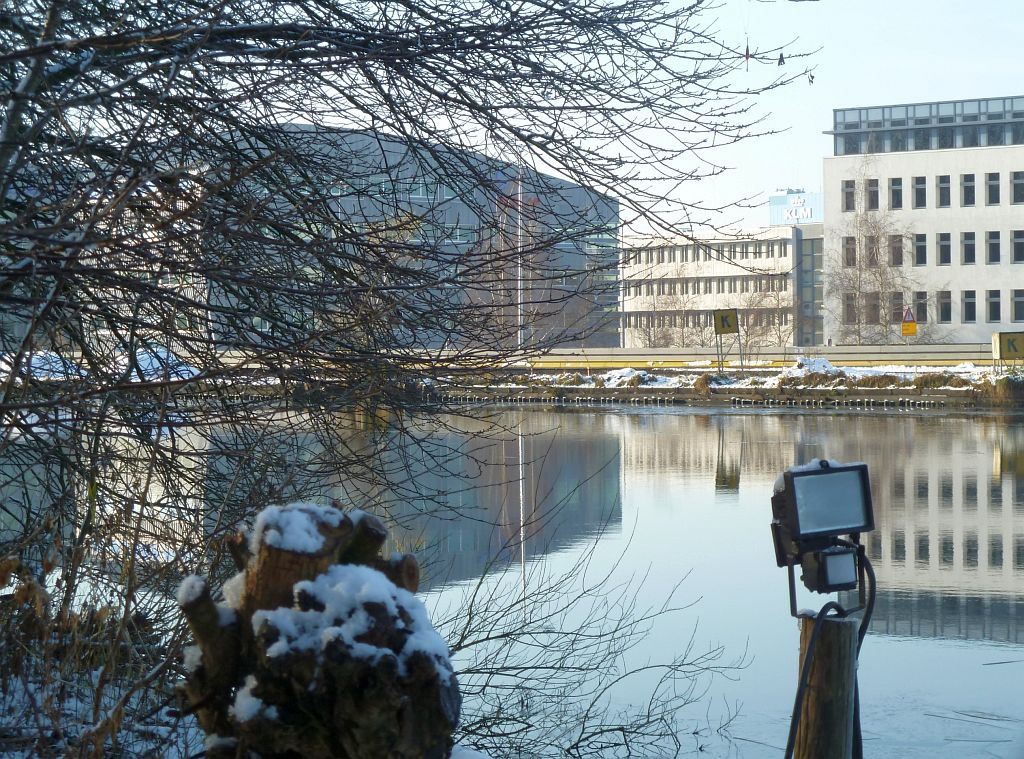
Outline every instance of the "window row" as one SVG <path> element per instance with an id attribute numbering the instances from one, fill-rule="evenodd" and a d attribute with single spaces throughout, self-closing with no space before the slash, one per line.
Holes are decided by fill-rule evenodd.
<path id="1" fill-rule="evenodd" d="M 914 558 L 917 563 L 924 565 L 930 563 L 932 544 L 937 548 L 939 564 L 947 566 L 954 566 L 955 548 L 954 537 L 950 534 L 943 534 L 934 539 L 926 532 L 917 532 L 914 536 L 913 548 L 915 553 Z M 991 569 L 1001 568 L 1004 564 L 1004 552 L 1009 544 L 1009 538 L 1001 535 L 988 535 L 987 566 Z M 960 551 L 962 566 L 969 568 L 979 566 L 979 536 L 975 533 L 969 532 L 964 535 Z M 907 561 L 907 537 L 902 529 L 892 532 L 888 558 L 894 563 L 902 563 Z M 873 560 L 881 560 L 882 537 L 877 531 L 868 536 L 866 551 Z M 1024 537 L 1015 536 L 1012 544 L 1014 565 L 1015 569 L 1024 569 Z"/>
<path id="2" fill-rule="evenodd" d="M 789 288 L 788 275 L 746 275 L 746 276 L 662 279 L 627 280 L 622 283 L 623 296 L 672 296 L 775 292 L 787 292 Z"/>
<path id="3" fill-rule="evenodd" d="M 998 264 L 1003 262 L 1003 239 L 1007 236 L 1010 247 L 1008 260 L 1014 263 L 1024 263 L 1024 230 L 1010 230 L 1008 236 L 998 229 L 982 232 L 960 232 L 959 239 L 954 240 L 952 232 L 941 232 L 931 235 L 920 233 L 905 235 L 886 235 L 884 241 L 877 235 L 867 235 L 862 239 L 852 236 L 844 236 L 841 240 L 841 260 L 844 267 L 889 265 L 894 266 L 903 266 L 907 259 L 913 266 L 927 266 L 931 259 L 935 265 L 951 265 L 954 259 L 954 243 L 957 247 L 955 259 L 964 265 L 973 265 L 979 261 L 979 245 L 983 246 L 980 258 L 987 264 Z M 908 257 L 905 250 L 908 244 L 910 248 Z"/>
<path id="4" fill-rule="evenodd" d="M 850 132 L 834 135 L 834 150 L 836 156 L 929 150 L 938 150 L 1024 144 L 1024 120 L 1000 123 L 935 126 L 922 126 L 887 130 L 869 127 L 870 131 L 865 131 L 857 122 L 841 125 Z M 1024 112 L 1013 113 L 1014 118 L 1024 117 Z"/>
<path id="5" fill-rule="evenodd" d="M 704 310 L 700 311 L 646 312 L 626 312 L 622 314 L 622 327 L 627 328 L 671 328 L 710 329 L 714 326 L 713 312 Z M 784 326 L 790 324 L 791 314 L 787 309 L 740 309 L 738 313 L 739 327 L 753 327 Z"/>
<path id="6" fill-rule="evenodd" d="M 694 263 L 704 261 L 727 260 L 745 260 L 767 258 L 788 258 L 789 240 L 773 240 L 771 241 L 753 241 L 640 248 L 624 251 L 623 264 L 635 264 Z"/>
<path id="7" fill-rule="evenodd" d="M 927 323 L 931 315 L 936 323 L 947 324 L 957 321 L 967 324 L 980 322 L 979 307 L 983 306 L 984 321 L 990 323 L 1004 322 L 1003 291 L 996 289 L 985 290 L 962 290 L 959 294 L 959 312 L 954 316 L 954 292 L 949 290 L 936 291 L 932 300 L 927 291 L 914 291 L 909 302 L 904 292 L 875 292 L 857 293 L 847 292 L 842 295 L 842 320 L 845 325 L 868 324 L 900 324 L 905 308 L 910 307 L 917 323 Z M 1009 293 L 1009 320 L 1013 322 L 1024 322 L 1024 289 L 1011 289 Z"/>
<path id="8" fill-rule="evenodd" d="M 880 179 L 872 178 L 863 180 L 859 205 L 856 179 L 841 180 L 841 207 L 844 212 L 881 210 L 882 205 L 882 192 L 885 191 L 886 208 L 890 210 L 903 210 L 908 202 L 911 209 L 923 209 L 929 207 L 929 193 L 935 208 L 948 208 L 953 206 L 954 196 L 959 207 L 974 207 L 982 202 L 988 206 L 997 206 L 1003 202 L 1003 189 L 1007 190 L 1011 204 L 1024 204 L 1024 171 L 1012 171 L 1007 174 L 1009 185 L 1005 188 L 1002 174 L 998 172 L 960 174 L 958 178 L 948 174 L 938 175 L 930 179 L 926 176 L 910 177 L 910 185 L 905 185 L 903 177 L 889 178 L 883 188 Z M 954 186 L 954 179 L 958 180 L 958 185 Z"/>

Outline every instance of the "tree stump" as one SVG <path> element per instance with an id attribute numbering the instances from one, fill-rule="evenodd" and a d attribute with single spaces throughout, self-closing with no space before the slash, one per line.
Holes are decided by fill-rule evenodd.
<path id="1" fill-rule="evenodd" d="M 198 644 L 185 650 L 184 700 L 206 734 L 207 757 L 301 757 L 307 759 L 448 759 L 462 701 L 445 642 L 432 627 L 423 605 L 412 595 L 418 589 L 419 567 L 411 554 L 383 559 L 379 554 L 388 534 L 381 521 L 369 514 L 304 503 L 266 508 L 258 517 L 250 537 L 239 535 L 229 545 L 241 572 L 223 586 L 224 602 L 216 604 L 203 577 L 186 577 L 178 590 L 178 601 Z"/>

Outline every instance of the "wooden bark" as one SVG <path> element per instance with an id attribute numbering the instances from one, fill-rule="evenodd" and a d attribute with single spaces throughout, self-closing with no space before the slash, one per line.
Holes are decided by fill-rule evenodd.
<path id="1" fill-rule="evenodd" d="M 851 618 L 825 618 L 815 646 L 794 749 L 794 759 L 851 759 L 853 743 L 854 691 L 856 674 L 858 621 Z M 803 618 L 801 622 L 800 651 L 800 668 L 801 672 L 815 623 L 813 619 Z"/>
<path id="2" fill-rule="evenodd" d="M 320 599 L 307 589 L 295 591 L 295 583 L 316 578 L 337 563 L 358 563 L 377 569 L 397 586 L 415 593 L 421 576 L 418 563 L 412 555 L 379 556 L 388 534 L 381 520 L 363 513 L 355 522 L 346 515 L 337 526 L 309 511 L 324 541 L 315 553 L 287 550 L 260 541 L 256 555 L 249 554 L 246 542 L 239 537 L 226 546 L 236 561 L 247 561 L 237 624 L 220 627 L 220 613 L 206 588 L 181 608 L 203 653 L 203 665 L 188 675 L 182 689 L 188 706 L 206 733 L 237 742 L 207 750 L 209 757 L 246 756 L 252 751 L 267 759 L 446 759 L 450 754 L 461 701 L 454 673 L 447 677 L 430 654 L 403 650 L 415 623 L 398 600 L 395 617 L 384 603 L 360 601 L 361 611 L 373 621 L 354 641 L 380 649 L 381 655 L 368 657 L 343 638 L 327 639 L 317 651 L 292 646 L 269 656 L 268 651 L 283 633 L 266 619 L 254 631 L 252 621 L 256 611 L 284 608 L 314 613 L 325 611 Z M 233 712 L 237 695 L 250 679 L 255 685 L 246 691 L 264 705 L 255 716 L 240 720 Z M 344 624 L 343 619 L 329 621 L 330 626 Z"/>

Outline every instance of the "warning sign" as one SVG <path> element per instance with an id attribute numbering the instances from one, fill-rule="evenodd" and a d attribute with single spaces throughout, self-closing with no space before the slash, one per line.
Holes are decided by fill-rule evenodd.
<path id="1" fill-rule="evenodd" d="M 716 335 L 735 334 L 739 334 L 738 315 L 738 309 L 719 309 L 713 311 L 715 332 Z"/>
<path id="2" fill-rule="evenodd" d="M 907 307 L 903 313 L 901 328 L 901 336 L 916 336 L 917 332 L 917 322 L 911 308 Z"/>

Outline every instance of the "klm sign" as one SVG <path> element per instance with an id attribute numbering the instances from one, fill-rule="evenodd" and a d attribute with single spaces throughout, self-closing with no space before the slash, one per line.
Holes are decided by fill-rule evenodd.
<path id="1" fill-rule="evenodd" d="M 771 226 L 785 226 L 789 225 L 823 223 L 823 202 L 821 193 L 801 192 L 787 192 L 770 196 L 769 200 L 770 222 Z"/>

